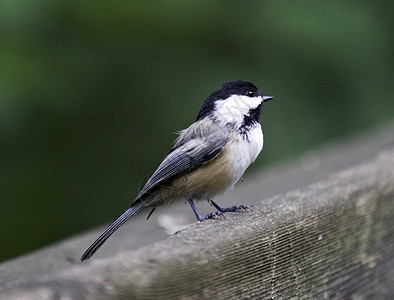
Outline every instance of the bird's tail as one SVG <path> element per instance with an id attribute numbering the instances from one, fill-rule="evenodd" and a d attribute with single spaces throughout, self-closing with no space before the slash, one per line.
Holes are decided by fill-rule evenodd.
<path id="1" fill-rule="evenodd" d="M 96 240 L 85 252 L 81 257 L 81 261 L 88 260 L 105 242 L 113 233 L 129 219 L 135 214 L 143 208 L 146 202 L 139 199 L 133 203 L 129 209 L 128 209 L 111 224 L 107 228 Z"/>

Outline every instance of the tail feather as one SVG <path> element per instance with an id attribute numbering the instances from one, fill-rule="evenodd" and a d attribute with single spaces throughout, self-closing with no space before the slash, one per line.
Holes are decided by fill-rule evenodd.
<path id="1" fill-rule="evenodd" d="M 132 206 L 128 209 L 111 224 L 107 228 L 85 252 L 81 257 L 81 261 L 88 260 L 105 242 L 113 233 L 129 219 L 140 210 L 145 206 L 145 202 L 140 200 L 133 203 Z"/>

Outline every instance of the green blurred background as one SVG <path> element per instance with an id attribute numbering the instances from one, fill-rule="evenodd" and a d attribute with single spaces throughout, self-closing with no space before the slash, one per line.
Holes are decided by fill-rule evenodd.
<path id="1" fill-rule="evenodd" d="M 204 99 L 224 82 L 233 79 L 251 80 L 268 95 L 274 95 L 276 100 L 265 106 L 262 116 L 266 144 L 262 155 L 249 173 L 283 160 L 288 160 L 326 141 L 341 138 L 372 128 L 394 117 L 393 86 L 394 34 L 393 1 L 98 1 L 0 0 L 0 220 L 1 236 L 0 260 L 8 259 L 112 220 L 130 204 L 147 175 L 151 174 L 172 145 L 175 131 L 186 127 L 193 121 Z"/>

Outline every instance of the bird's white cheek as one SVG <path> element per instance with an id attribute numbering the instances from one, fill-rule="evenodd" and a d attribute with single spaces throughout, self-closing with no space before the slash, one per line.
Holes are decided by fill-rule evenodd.
<path id="1" fill-rule="evenodd" d="M 247 96 L 237 95 L 233 95 L 225 100 L 216 102 L 215 116 L 226 123 L 232 123 L 241 124 L 245 116 L 250 110 L 255 108 L 261 104 L 262 100 L 261 96 L 252 98 Z"/>

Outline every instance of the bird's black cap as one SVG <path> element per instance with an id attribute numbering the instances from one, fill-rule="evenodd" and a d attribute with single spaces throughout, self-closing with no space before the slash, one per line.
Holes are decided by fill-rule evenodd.
<path id="1" fill-rule="evenodd" d="M 198 120 L 202 119 L 208 116 L 213 112 L 215 105 L 214 103 L 219 100 L 224 100 L 233 95 L 243 95 L 253 97 L 261 96 L 262 94 L 258 88 L 253 84 L 249 82 L 237 80 L 229 81 L 225 83 L 217 90 L 210 95 L 205 101 L 200 110 L 198 114 L 197 119 Z"/>

